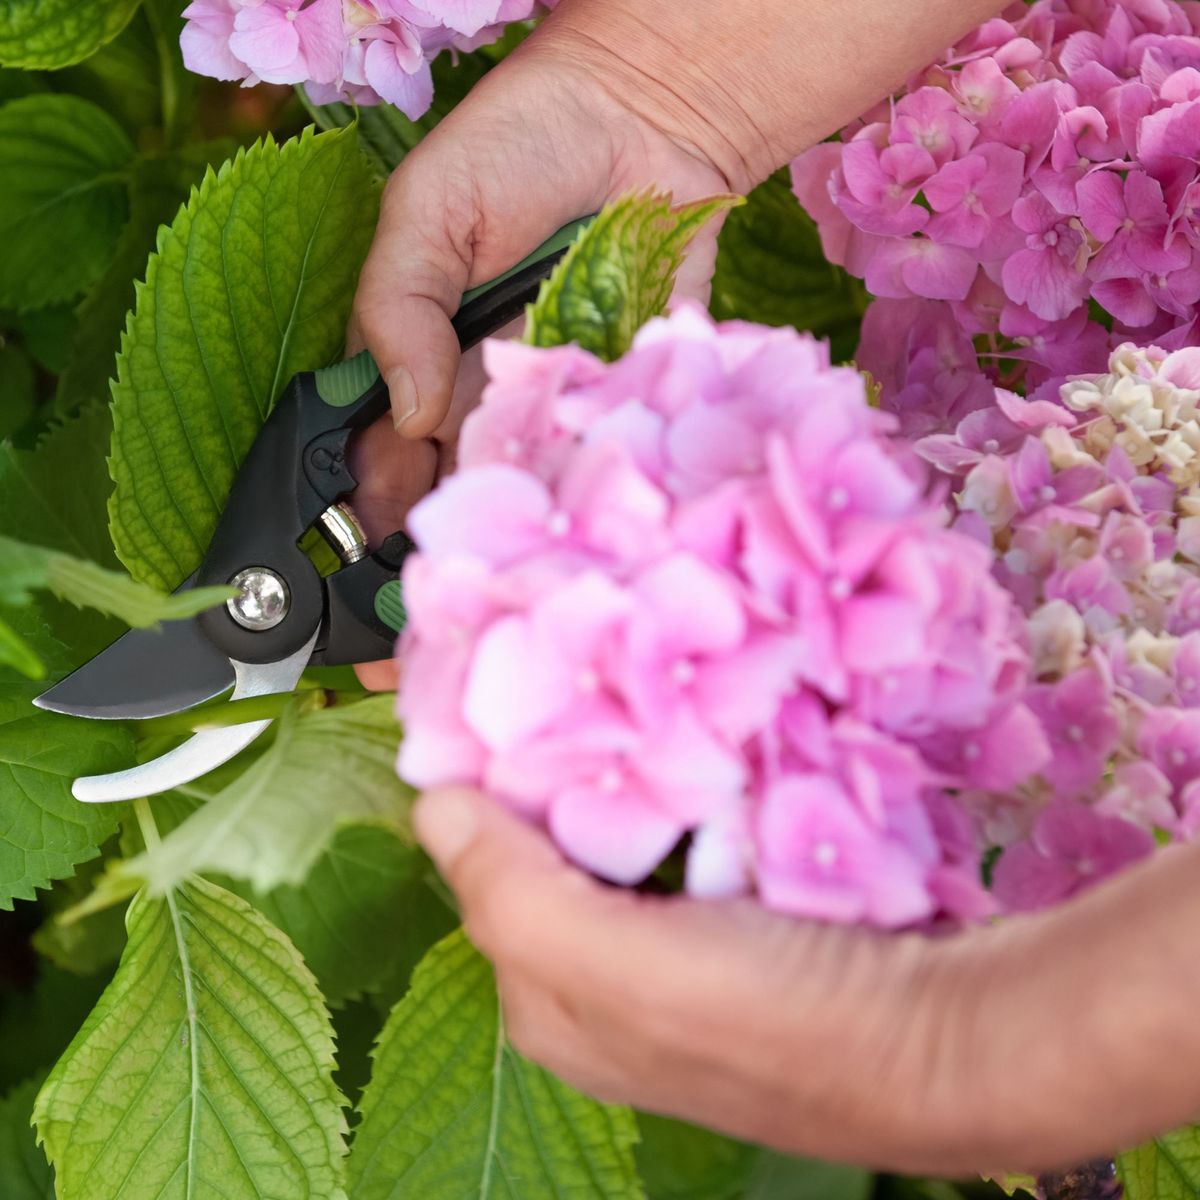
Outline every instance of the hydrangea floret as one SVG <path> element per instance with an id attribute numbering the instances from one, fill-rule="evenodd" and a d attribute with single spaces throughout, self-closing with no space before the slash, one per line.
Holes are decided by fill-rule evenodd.
<path id="1" fill-rule="evenodd" d="M 393 104 L 414 121 L 429 109 L 434 92 L 430 64 L 442 50 L 468 50 L 495 39 L 509 22 L 527 20 L 538 10 L 553 7 L 555 0 L 194 0 L 183 12 L 187 21 L 181 38 L 185 64 L 195 73 L 246 83 L 304 84 L 314 104 L 346 99 L 360 105 Z"/>
<path id="2" fill-rule="evenodd" d="M 416 786 L 473 783 L 544 827 L 571 859 L 610 881 L 637 884 L 686 842 L 688 891 L 705 897 L 755 891 L 770 907 L 811 916 L 892 927 L 988 912 L 975 830 L 952 790 L 1011 789 L 1048 757 L 1042 726 L 1024 700 L 1030 671 L 1018 609 L 991 575 L 992 553 L 971 536 L 948 529 L 945 494 L 930 491 L 930 471 L 895 434 L 896 419 L 869 406 L 861 374 L 830 365 L 827 347 L 794 331 L 713 322 L 697 307 L 647 324 L 626 356 L 611 366 L 572 346 L 546 350 L 500 343 L 487 345 L 488 391 L 463 430 L 459 471 L 414 509 L 409 524 L 419 548 L 404 572 L 410 624 L 403 641 L 401 773 Z"/>

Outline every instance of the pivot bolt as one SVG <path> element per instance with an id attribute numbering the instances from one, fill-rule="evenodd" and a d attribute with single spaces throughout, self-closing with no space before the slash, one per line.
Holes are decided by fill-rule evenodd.
<path id="1" fill-rule="evenodd" d="M 279 625 L 286 617 L 290 608 L 290 594 L 285 581 L 276 573 L 264 567 L 252 567 L 239 572 L 229 583 L 238 590 L 238 595 L 227 601 L 227 608 L 234 621 L 243 628 L 254 631 L 266 631 Z"/>

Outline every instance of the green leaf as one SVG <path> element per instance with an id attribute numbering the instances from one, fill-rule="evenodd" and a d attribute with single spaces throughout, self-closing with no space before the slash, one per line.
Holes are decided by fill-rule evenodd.
<path id="1" fill-rule="evenodd" d="M 121 32 L 137 8 L 138 0 L 8 0 L 0 9 L 0 65 L 40 69 L 55 69 L 83 60 Z"/>
<path id="2" fill-rule="evenodd" d="M 54 1200 L 54 1178 L 52 1169 L 39 1149 L 30 1122 L 38 1081 L 33 1079 L 19 1086 L 0 1099 L 0 1184 L 4 1200 Z"/>
<path id="3" fill-rule="evenodd" d="M 70 413 L 88 401 L 107 397 L 128 312 L 135 302 L 135 282 L 145 274 L 147 261 L 155 248 L 159 226 L 170 222 L 211 163 L 220 162 L 234 152 L 235 144 L 227 139 L 201 143 L 167 154 L 139 157 L 132 163 L 130 179 L 130 214 L 107 270 L 80 304 L 73 332 L 69 335 L 70 357 L 60 377 L 55 403 L 57 412 Z"/>
<path id="4" fill-rule="evenodd" d="M 278 723 L 274 744 L 248 769 L 164 838 L 122 868 L 127 877 L 146 881 L 152 894 L 164 893 L 192 873 L 218 873 L 247 881 L 261 893 L 285 884 L 299 884 L 330 845 L 339 826 L 356 821 L 378 821 L 398 828 L 406 815 L 411 794 L 394 772 L 400 734 L 393 712 L 394 696 L 382 695 L 355 703 L 322 710 L 286 714 Z"/>
<path id="5" fill-rule="evenodd" d="M 430 1200 L 637 1200 L 643 1195 L 632 1160 L 637 1127 L 629 1110 L 604 1107 L 582 1096 L 519 1056 L 505 1039 L 491 968 L 459 932 L 436 946 L 415 973 L 411 993 L 394 1010 L 375 1049 L 373 1077 L 364 1094 L 349 1169 L 353 1200 L 379 1200 L 410 1196 Z"/>
<path id="6" fill-rule="evenodd" d="M 34 369 L 27 354 L 18 346 L 4 343 L 0 337 L 0 440 L 10 437 L 24 426 L 33 414 L 36 398 Z"/>
<path id="7" fill-rule="evenodd" d="M 80 607 L 91 607 L 119 618 L 131 627 L 144 628 L 156 626 L 163 621 L 187 619 L 219 604 L 236 594 L 234 589 L 226 587 L 195 588 L 173 595 L 163 594 L 120 573 L 54 550 L 26 544 L 0 535 L 0 604 L 21 605 L 30 602 L 34 589 L 47 589 L 59 597 Z"/>
<path id="8" fill-rule="evenodd" d="M 67 365 L 75 316 L 74 308 L 68 303 L 40 309 L 17 315 L 14 324 L 28 353 L 46 370 L 58 374 Z"/>
<path id="9" fill-rule="evenodd" d="M 6 184 L 0 191 L 0 243 L 6 248 L 0 260 L 0 303 L 23 311 L 74 298 L 99 278 L 111 258 L 128 211 L 123 173 L 133 153 L 133 145 L 119 125 L 98 106 L 69 95 L 34 95 L 0 106 L 0 173 Z"/>
<path id="10" fill-rule="evenodd" d="M 335 1007 L 366 992 L 379 990 L 393 971 L 429 866 L 428 860 L 415 848 L 402 842 L 394 832 L 379 826 L 356 824 L 339 829 L 325 852 L 315 864 L 302 884 L 277 888 L 264 894 L 253 894 L 248 885 L 231 885 L 231 889 L 251 902 L 292 940 L 317 978 L 324 996 Z"/>
<path id="11" fill-rule="evenodd" d="M 123 809 L 118 805 L 83 805 L 74 799 L 69 790 L 75 777 L 127 768 L 133 764 L 133 743 L 125 727 L 107 722 L 87 722 L 43 712 L 31 705 L 42 685 L 5 682 L 0 687 L 0 812 L 0 908 L 11 908 L 15 899 L 33 899 L 36 890 L 73 873 L 77 865 L 97 856 L 101 845 L 114 831 Z"/>
<path id="12" fill-rule="evenodd" d="M 10 666 L 27 678 L 37 680 L 45 678 L 48 669 L 34 648 L 0 615 L 0 666 Z"/>
<path id="13" fill-rule="evenodd" d="M 791 1157 L 763 1150 L 759 1156 L 748 1188 L 742 1200 L 868 1200 L 874 1193 L 874 1175 L 862 1168 Z"/>
<path id="14" fill-rule="evenodd" d="M 731 213 L 720 234 L 711 305 L 712 314 L 720 320 L 737 319 L 777 326 L 790 325 L 834 340 L 834 357 L 843 362 L 854 353 L 861 319 L 868 299 L 863 285 L 825 259 L 816 226 L 793 195 L 786 172 L 779 172 L 754 190 L 743 207 Z"/>
<path id="15" fill-rule="evenodd" d="M 693 237 L 713 216 L 740 203 L 737 197 L 720 196 L 672 208 L 669 196 L 647 193 L 627 195 L 605 208 L 567 253 L 528 310 L 527 343 L 537 346 L 555 346 L 574 342 L 609 362 L 626 353 L 637 330 L 648 320 L 664 311 L 670 296 L 676 272 Z"/>
<path id="16" fill-rule="evenodd" d="M 34 1115 L 40 1137 L 57 1172 L 59 1200 L 156 1200 L 161 1197 L 202 1200 L 340 1200 L 342 1187 L 345 1123 L 332 1077 L 334 1054 L 331 1023 L 313 978 L 290 943 L 244 901 L 211 884 L 195 879 L 160 900 L 138 897 L 128 916 L 129 940 L 117 974 L 39 1094 Z"/>
<path id="17" fill-rule="evenodd" d="M 330 363 L 341 348 L 355 282 L 377 221 L 378 187 L 350 129 L 316 136 L 310 130 L 279 148 L 268 138 L 208 176 L 159 241 L 124 337 L 114 392 L 114 436 L 110 465 L 117 487 L 110 503 L 111 532 L 119 555 L 136 579 L 171 590 L 193 571 L 205 553 L 238 468 L 278 395 L 296 372 Z"/>
<path id="18" fill-rule="evenodd" d="M 640 1112 L 637 1116 L 640 1139 L 636 1152 L 637 1165 L 650 1200 L 743 1200 L 758 1153 L 754 1147 L 687 1123 Z"/>
<path id="19" fill-rule="evenodd" d="M 1124 1185 L 1126 1200 L 1196 1200 L 1200 1195 L 1200 1126 L 1190 1126 L 1161 1137 L 1117 1158 L 1118 1175 Z"/>
<path id="20" fill-rule="evenodd" d="M 7 989 L 0 996 L 0 1078 L 7 1085 L 36 1074 L 43 1076 L 67 1047 L 99 997 L 107 981 L 104 975 L 89 980 L 61 970 L 49 963 L 41 962 L 36 980 L 28 987 L 15 991 Z"/>

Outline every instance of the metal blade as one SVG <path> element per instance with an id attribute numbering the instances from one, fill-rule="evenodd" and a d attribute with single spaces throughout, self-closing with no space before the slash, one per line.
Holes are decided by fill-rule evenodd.
<path id="1" fill-rule="evenodd" d="M 209 642 L 194 619 L 167 623 L 158 629 L 133 629 L 33 702 L 41 708 L 72 716 L 112 720 L 149 718 L 180 712 L 220 695 L 235 684 L 235 665 Z"/>
<path id="2" fill-rule="evenodd" d="M 249 745 L 270 726 L 270 719 L 197 733 L 181 746 L 154 760 L 125 771 L 77 779 L 72 789 L 75 798 L 86 803 L 118 802 L 155 795 L 186 785 L 228 761 Z M 298 683 L 311 658 L 319 633 L 317 629 L 307 644 L 287 659 L 278 663 L 255 665 L 236 662 L 232 664 L 237 679 L 231 699 L 290 692 Z"/>

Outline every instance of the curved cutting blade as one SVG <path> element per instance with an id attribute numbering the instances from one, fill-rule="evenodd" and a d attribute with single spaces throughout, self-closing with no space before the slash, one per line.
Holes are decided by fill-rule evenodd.
<path id="1" fill-rule="evenodd" d="M 216 697 L 234 685 L 235 673 L 232 661 L 209 642 L 194 619 L 167 623 L 158 629 L 133 629 L 33 702 L 41 708 L 73 716 L 114 720 L 151 718 L 180 712 Z"/>
<path id="2" fill-rule="evenodd" d="M 184 786 L 222 765 L 248 746 L 270 726 L 271 720 L 262 720 L 232 726 L 203 730 L 175 749 L 153 760 L 125 771 L 77 779 L 71 789 L 76 799 L 88 803 L 118 802 L 155 795 Z M 263 664 L 233 663 L 237 679 L 231 699 L 287 693 L 295 688 L 310 660 L 318 638 L 319 628 L 301 649 L 282 662 Z"/>

